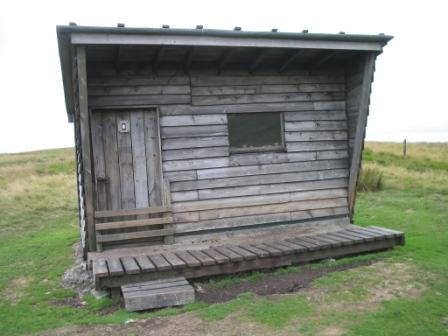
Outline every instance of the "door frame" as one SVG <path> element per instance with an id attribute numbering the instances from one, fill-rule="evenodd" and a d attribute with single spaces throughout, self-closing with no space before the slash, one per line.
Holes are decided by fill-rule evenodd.
<path id="1" fill-rule="evenodd" d="M 155 110 L 158 126 L 159 149 L 160 155 L 159 166 L 161 174 L 161 179 L 160 183 L 161 187 L 161 193 L 162 203 L 167 197 L 167 192 L 169 196 L 169 190 L 166 190 L 166 182 L 164 177 L 162 153 L 162 142 L 160 120 L 160 111 L 158 105 L 103 105 L 101 106 L 89 107 L 89 117 L 90 127 L 89 131 L 90 143 L 90 154 L 93 158 L 92 131 L 92 115 L 94 111 L 121 110 L 126 110 L 130 111 L 135 110 Z M 93 188 L 93 202 L 94 212 L 99 211 L 97 208 L 97 190 L 96 177 L 94 163 L 95 160 L 92 160 L 90 170 L 91 168 L 91 173 Z M 94 217 L 94 223 L 96 223 L 95 216 Z"/>

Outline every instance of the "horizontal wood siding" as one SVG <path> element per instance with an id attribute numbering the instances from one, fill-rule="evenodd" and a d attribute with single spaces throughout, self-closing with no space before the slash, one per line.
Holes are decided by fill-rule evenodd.
<path id="1" fill-rule="evenodd" d="M 348 142 L 349 138 L 346 109 L 346 78 L 340 70 L 328 73 L 291 75 L 206 76 L 194 74 L 187 76 L 157 76 L 132 75 L 98 76 L 89 78 L 89 100 L 94 105 L 106 104 L 123 106 L 152 104 L 159 105 L 164 176 L 169 180 L 176 233 L 179 240 L 184 240 L 193 235 L 198 239 L 209 236 L 211 232 L 250 228 L 258 225 L 272 227 L 296 221 L 313 223 L 317 221 L 332 224 L 348 223 L 347 216 Z M 229 154 L 227 113 L 244 113 L 249 112 L 283 112 L 285 151 L 241 154 Z"/>

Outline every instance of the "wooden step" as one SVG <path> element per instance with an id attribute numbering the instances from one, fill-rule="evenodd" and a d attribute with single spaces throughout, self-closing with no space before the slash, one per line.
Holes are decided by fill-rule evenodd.
<path id="1" fill-rule="evenodd" d="M 152 207 L 144 208 L 127 209 L 117 210 L 95 211 L 94 218 L 108 218 L 115 217 L 132 216 L 137 215 L 158 214 L 171 212 L 171 207 L 157 206 Z"/>
<path id="2" fill-rule="evenodd" d="M 185 305 L 194 301 L 194 289 L 187 281 L 184 277 L 176 277 L 137 283 L 132 284 L 128 284 L 121 286 L 126 309 L 129 311 L 138 311 L 159 308 Z"/>
<path id="3" fill-rule="evenodd" d="M 148 226 L 155 225 L 160 225 L 173 223 L 173 219 L 171 216 L 154 218 L 135 220 L 123 221 L 110 222 L 102 223 L 97 223 L 95 226 L 96 230 L 100 231 L 103 230 L 117 229 L 132 228 Z"/>

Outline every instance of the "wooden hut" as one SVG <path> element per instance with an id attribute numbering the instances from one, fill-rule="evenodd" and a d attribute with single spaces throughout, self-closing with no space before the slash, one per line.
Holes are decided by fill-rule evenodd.
<path id="1" fill-rule="evenodd" d="M 352 225 L 355 198 L 376 57 L 392 37 L 383 34 L 371 35 L 327 34 L 269 32 L 246 32 L 241 30 L 171 29 L 167 26 L 159 29 L 83 27 L 73 25 L 57 27 L 60 56 L 68 117 L 75 130 L 81 238 L 85 254 L 92 262 L 98 287 L 114 288 L 128 283 L 180 275 L 188 278 L 288 265 L 300 262 L 388 248 L 403 241 L 403 235 L 394 231 L 376 228 L 363 229 Z"/>

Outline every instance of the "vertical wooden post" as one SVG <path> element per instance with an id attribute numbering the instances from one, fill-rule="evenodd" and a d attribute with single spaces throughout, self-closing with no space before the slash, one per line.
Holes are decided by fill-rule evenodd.
<path id="1" fill-rule="evenodd" d="M 359 99 L 357 124 L 355 133 L 351 163 L 350 168 L 348 190 L 348 196 L 350 215 L 352 219 L 353 212 L 356 193 L 356 188 L 361 162 L 361 158 L 363 146 L 368 113 L 370 95 L 371 85 L 373 78 L 374 67 L 376 55 L 375 53 L 369 53 L 365 59 L 363 70 L 362 85 Z"/>
<path id="2" fill-rule="evenodd" d="M 83 172 L 83 178 L 85 194 L 85 204 L 87 233 L 87 241 L 88 251 L 96 251 L 96 240 L 94 222 L 94 193 L 93 186 L 91 149 L 90 128 L 90 121 L 88 107 L 87 76 L 85 46 L 78 46 L 76 50 L 78 79 L 78 89 L 80 130 L 82 154 Z"/>
<path id="3" fill-rule="evenodd" d="M 404 139 L 403 146 L 403 155 L 406 159 L 407 152 L 407 148 L 406 145 L 407 147 L 406 139 Z"/>

